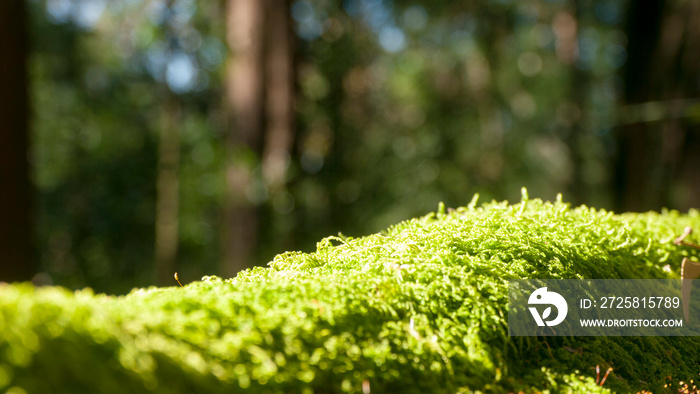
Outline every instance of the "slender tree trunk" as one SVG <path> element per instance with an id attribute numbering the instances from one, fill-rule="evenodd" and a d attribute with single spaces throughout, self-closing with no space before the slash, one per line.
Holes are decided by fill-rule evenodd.
<path id="1" fill-rule="evenodd" d="M 263 173 L 267 183 L 273 192 L 283 186 L 293 140 L 294 99 L 293 84 L 293 42 L 288 0 L 269 2 L 268 21 L 268 39 L 266 63 L 267 67 L 266 103 L 267 119 L 267 128 L 265 136 L 263 158 Z"/>
<path id="2" fill-rule="evenodd" d="M 156 283 L 163 285 L 173 284 L 178 247 L 179 209 L 179 175 L 180 141 L 181 103 L 179 97 L 170 90 L 167 83 L 163 82 L 160 112 L 159 148 L 156 186 L 157 190 L 156 202 L 155 233 L 155 249 Z M 165 25 L 165 38 L 171 54 L 177 49 L 174 30 L 173 21 L 167 19 Z M 174 4 L 174 0 L 167 0 L 166 6 L 170 11 Z M 163 76 L 165 82 L 166 78 L 164 69 Z M 169 11 L 167 15 L 173 15 Z"/>
<path id="3" fill-rule="evenodd" d="M 159 285 L 172 284 L 178 247 L 179 183 L 179 159 L 180 143 L 179 132 L 180 104 L 171 92 L 167 92 L 167 97 L 161 108 L 161 124 L 159 146 L 159 157 L 157 175 L 156 227 L 155 244 L 156 280 Z"/>
<path id="4" fill-rule="evenodd" d="M 226 209 L 225 254 L 220 271 L 222 275 L 229 277 L 250 266 L 257 243 L 259 219 L 257 209 L 251 202 L 246 192 L 250 193 L 253 186 L 254 159 L 249 156 L 260 156 L 263 132 L 264 68 L 263 58 L 264 48 L 264 1 L 256 0 L 229 0 L 226 8 L 227 32 L 227 42 L 232 53 L 227 70 L 226 95 L 230 115 L 229 138 L 231 156 L 227 169 L 227 189 L 228 199 Z"/>
<path id="5" fill-rule="evenodd" d="M 0 4 L 0 62 L 0 222 L 0 281 L 22 281 L 31 279 L 35 272 L 34 261 L 32 257 L 31 194 L 27 155 L 29 146 L 28 137 L 28 90 L 27 63 L 28 45 L 25 0 L 3 0 Z"/>
<path id="6" fill-rule="evenodd" d="M 586 90 L 586 81 L 589 76 L 575 65 L 579 57 L 578 39 L 580 28 L 586 17 L 582 11 L 580 1 L 573 1 L 569 10 L 562 11 L 554 18 L 553 27 L 556 38 L 556 52 L 559 59 L 562 63 L 568 65 L 568 70 L 571 80 L 570 90 L 575 93 L 570 95 L 572 103 L 577 109 L 585 108 L 587 98 L 585 94 Z M 567 189 L 573 197 L 573 204 L 579 204 L 589 200 L 588 191 L 590 187 L 587 183 L 582 171 L 586 158 L 582 156 L 582 145 L 585 140 L 587 131 L 583 124 L 583 120 L 580 116 L 572 120 L 568 134 L 564 139 L 571 153 L 571 158 L 573 165 L 573 172 L 571 177 L 568 181 Z"/>

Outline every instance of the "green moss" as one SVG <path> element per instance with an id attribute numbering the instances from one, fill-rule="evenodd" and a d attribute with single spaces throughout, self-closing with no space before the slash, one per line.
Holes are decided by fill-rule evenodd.
<path id="1" fill-rule="evenodd" d="M 559 200 L 554 203 L 528 199 L 525 192 L 520 204 L 490 203 L 477 207 L 475 198 L 469 206 L 447 212 L 442 204 L 437 213 L 402 222 L 381 233 L 359 238 L 331 237 L 322 240 L 314 253 L 289 252 L 277 256 L 267 268 L 257 267 L 226 281 L 212 276 L 184 287 L 138 289 L 123 298 L 21 284 L 0 286 L 0 390 L 35 392 L 235 392 L 242 388 L 254 392 L 361 392 L 368 383 L 372 392 L 506 392 L 510 391 L 591 392 L 653 390 L 659 393 L 668 382 L 695 379 L 700 371 L 700 337 L 641 337 L 509 338 L 507 332 L 507 280 L 513 278 L 677 278 L 684 255 L 699 260 L 697 251 L 673 245 L 672 241 L 687 225 L 700 228 L 698 211 L 617 215 L 583 206 L 573 209 Z M 595 366 L 615 368 L 602 389 L 595 384 Z"/>

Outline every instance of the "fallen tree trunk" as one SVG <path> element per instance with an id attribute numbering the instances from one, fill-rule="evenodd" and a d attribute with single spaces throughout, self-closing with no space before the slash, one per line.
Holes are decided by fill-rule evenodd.
<path id="1" fill-rule="evenodd" d="M 695 251 L 672 244 L 686 226 L 700 227 L 700 214 L 671 212 L 618 215 L 585 207 L 571 209 L 566 203 L 528 200 L 526 194 L 520 204 L 492 203 L 476 207 L 476 200 L 467 207 L 432 214 L 400 223 L 382 233 L 359 238 L 326 237 L 313 253 L 290 252 L 279 255 L 265 268 L 253 268 L 227 280 L 211 277 L 181 287 L 138 289 L 123 297 L 96 295 L 87 290 L 74 292 L 54 287 L 36 289 L 28 284 L 0 285 L 0 391 L 18 387 L 28 392 L 315 392 L 431 392 L 514 391 L 632 392 L 644 389 L 661 391 L 665 384 L 688 382 L 700 373 L 700 337 L 509 337 L 507 326 L 507 280 L 529 278 L 678 278 L 683 257 L 698 259 Z M 595 366 L 613 369 L 602 388 L 595 382 Z"/>

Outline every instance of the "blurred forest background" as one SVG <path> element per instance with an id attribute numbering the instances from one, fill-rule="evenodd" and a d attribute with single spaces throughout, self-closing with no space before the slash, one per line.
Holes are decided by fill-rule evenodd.
<path id="1" fill-rule="evenodd" d="M 251 265 L 262 265 L 285 250 L 312 251 L 321 237 L 341 232 L 352 237 L 377 232 L 398 221 L 434 211 L 442 200 L 449 207 L 466 205 L 475 192 L 484 200 L 519 200 L 521 186 L 527 186 L 530 196 L 553 200 L 560 191 L 566 201 L 619 211 L 659 210 L 666 207 L 683 211 L 700 205 L 700 3 L 687 0 L 471 0 L 467 1 L 387 0 L 1 0 L 0 15 L 0 281 L 24 280 L 120 294 L 138 286 L 173 285 L 176 270 L 184 283 L 212 273 L 228 277 Z"/>

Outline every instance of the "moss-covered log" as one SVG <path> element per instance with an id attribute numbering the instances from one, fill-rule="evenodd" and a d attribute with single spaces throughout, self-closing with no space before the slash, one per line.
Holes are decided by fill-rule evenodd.
<path id="1" fill-rule="evenodd" d="M 520 203 L 471 204 L 448 212 L 441 206 L 437 213 L 399 223 L 382 233 L 359 238 L 331 237 L 322 240 L 314 253 L 291 252 L 279 255 L 265 268 L 250 269 L 229 280 L 210 277 L 183 287 L 139 289 L 124 297 L 95 295 L 88 290 L 73 292 L 57 287 L 35 288 L 28 284 L 0 285 L 0 391 L 37 393 L 60 392 L 138 393 L 143 392 L 373 392 L 531 392 L 663 391 L 664 385 L 686 384 L 700 374 L 700 337 L 638 337 L 510 338 L 507 333 L 507 280 L 513 278 L 678 278 L 683 256 L 699 260 L 697 251 L 672 244 L 687 225 L 700 229 L 700 214 L 671 212 L 618 215 L 586 207 L 570 208 L 566 203 L 528 200 L 526 193 Z M 614 369 L 602 388 L 595 384 L 595 366 Z"/>

